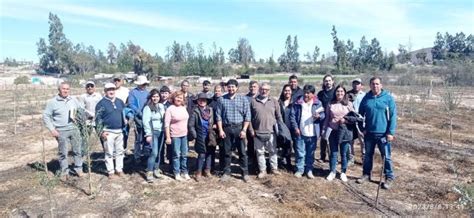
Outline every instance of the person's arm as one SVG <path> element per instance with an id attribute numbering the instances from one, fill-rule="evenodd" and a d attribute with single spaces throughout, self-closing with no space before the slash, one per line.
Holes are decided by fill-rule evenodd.
<path id="1" fill-rule="evenodd" d="M 171 110 L 169 110 L 173 108 L 168 108 L 168 110 L 166 110 L 165 115 L 164 122 L 165 128 L 166 144 L 171 144 L 170 126 L 171 122 Z"/>
<path id="2" fill-rule="evenodd" d="M 98 135 L 100 137 L 106 140 L 108 133 L 103 131 L 103 130 L 105 127 L 103 120 L 105 113 L 105 106 L 102 100 L 96 105 L 95 112 L 96 116 L 95 123 L 96 123 L 95 128 Z"/>
<path id="3" fill-rule="evenodd" d="M 153 131 L 151 126 L 152 118 L 152 113 L 150 108 L 148 105 L 144 107 L 143 114 L 143 124 L 145 133 L 145 137 L 152 136 Z"/>
<path id="4" fill-rule="evenodd" d="M 131 90 L 129 94 L 128 101 L 128 107 L 132 109 L 134 113 L 134 114 L 138 114 L 139 112 L 139 106 L 137 102 L 137 98 L 134 94 L 133 90 Z"/>
<path id="5" fill-rule="evenodd" d="M 248 101 L 243 100 L 244 112 L 244 118 L 243 127 L 240 133 L 240 138 L 246 138 L 246 133 L 247 129 L 249 126 L 251 119 L 250 106 Z"/>
<path id="6" fill-rule="evenodd" d="M 58 137 L 59 135 L 59 133 L 54 126 L 52 116 L 53 112 L 54 102 L 53 100 L 50 100 L 47 104 L 45 109 L 43 113 L 43 120 L 45 127 L 49 130 L 51 135 L 54 137 Z"/>
<path id="7" fill-rule="evenodd" d="M 290 113 L 289 118 L 291 127 L 294 131 L 297 137 L 298 135 L 299 137 L 300 133 L 298 125 L 296 118 L 296 109 L 297 105 L 296 104 L 292 104 L 292 107 L 290 109 Z"/>
<path id="8" fill-rule="evenodd" d="M 390 96 L 390 98 L 388 110 L 388 128 L 387 139 L 388 141 L 392 141 L 394 136 L 397 124 L 397 110 L 395 102 L 393 98 L 393 97 Z"/>
<path id="9" fill-rule="evenodd" d="M 322 131 L 324 131 L 328 128 L 329 124 L 329 120 L 333 119 L 332 118 L 332 115 L 330 109 L 330 105 L 327 105 L 326 109 L 325 110 L 325 118 L 323 123 L 323 127 Z"/>
<path id="10" fill-rule="evenodd" d="M 222 111 L 223 107 L 222 98 L 219 98 L 217 102 L 216 110 L 215 111 L 215 115 L 217 122 L 217 127 L 219 132 L 219 136 L 222 138 L 225 138 L 225 134 L 223 129 L 222 118 Z"/>
<path id="11" fill-rule="evenodd" d="M 187 139 L 192 141 L 192 140 L 196 139 L 197 135 L 195 127 L 196 129 L 196 127 L 195 123 L 197 119 L 196 114 L 193 110 L 189 117 L 188 126 L 189 136 L 190 134 L 191 138 Z M 211 131 L 213 130 L 208 130 Z"/>

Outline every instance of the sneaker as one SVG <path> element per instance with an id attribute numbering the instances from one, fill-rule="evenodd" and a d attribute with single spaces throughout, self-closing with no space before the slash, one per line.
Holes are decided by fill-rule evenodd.
<path id="1" fill-rule="evenodd" d="M 303 174 L 302 172 L 297 172 L 293 175 L 297 178 L 301 178 Z"/>
<path id="2" fill-rule="evenodd" d="M 310 170 L 307 174 L 308 179 L 314 179 L 315 178 L 312 172 Z"/>
<path id="3" fill-rule="evenodd" d="M 336 173 L 334 172 L 330 172 L 328 176 L 325 178 L 329 181 L 331 181 L 336 177 Z"/>
<path id="4" fill-rule="evenodd" d="M 174 178 L 175 178 L 176 181 L 184 181 L 184 178 L 181 177 L 180 174 L 175 174 Z"/>
<path id="5" fill-rule="evenodd" d="M 281 172 L 279 170 L 275 169 L 271 170 L 271 173 L 275 175 L 281 175 Z"/>
<path id="6" fill-rule="evenodd" d="M 248 175 L 243 175 L 243 177 L 242 178 L 245 183 L 249 182 L 250 178 Z"/>
<path id="7" fill-rule="evenodd" d="M 162 174 L 161 170 L 154 170 L 153 172 L 153 176 L 157 178 L 162 178 Z"/>
<path id="8" fill-rule="evenodd" d="M 148 183 L 152 183 L 154 182 L 154 178 L 153 173 L 154 172 L 150 171 L 146 173 L 146 180 Z"/>
<path id="9" fill-rule="evenodd" d="M 225 182 L 229 181 L 230 177 L 229 175 L 225 174 L 223 174 L 220 178 L 220 182 Z"/>
<path id="10" fill-rule="evenodd" d="M 388 178 L 388 180 L 387 178 L 383 184 L 382 183 L 382 188 L 387 189 L 387 190 L 390 189 L 393 184 L 393 182 L 394 180 L 390 178 Z"/>
<path id="11" fill-rule="evenodd" d="M 370 179 L 369 175 L 363 175 L 362 177 L 355 181 L 357 182 L 355 183 L 362 184 L 366 182 L 371 180 Z"/>
<path id="12" fill-rule="evenodd" d="M 345 173 L 341 173 L 340 178 L 343 182 L 347 182 L 348 180 L 348 179 Z"/>
<path id="13" fill-rule="evenodd" d="M 188 173 L 185 173 L 180 176 L 183 178 L 185 179 L 183 180 L 190 180 L 191 179 Z"/>
<path id="14" fill-rule="evenodd" d="M 258 179 L 262 179 L 265 178 L 266 174 L 267 173 L 261 172 L 260 172 L 257 177 Z"/>

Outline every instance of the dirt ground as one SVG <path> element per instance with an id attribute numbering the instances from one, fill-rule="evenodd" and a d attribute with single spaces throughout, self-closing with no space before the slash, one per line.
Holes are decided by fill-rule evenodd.
<path id="1" fill-rule="evenodd" d="M 381 167 L 381 159 L 377 150 L 374 160 L 374 169 L 371 182 L 360 185 L 354 182 L 362 174 L 361 157 L 357 155 L 355 165 L 349 167 L 348 172 L 349 182 L 343 183 L 337 178 L 331 182 L 325 180 L 329 167 L 327 162 L 315 162 L 315 179 L 295 178 L 290 171 L 283 171 L 282 175 L 257 180 L 255 171 L 251 173 L 250 183 L 245 183 L 241 180 L 236 160 L 233 166 L 233 179 L 225 183 L 220 182 L 216 175 L 199 182 L 193 181 L 177 182 L 170 177 L 168 165 L 163 166 L 166 176 L 152 184 L 146 183 L 144 179 L 144 166 L 135 166 L 128 155 L 125 165 L 125 176 L 112 180 L 105 177 L 102 149 L 98 144 L 93 147 L 91 180 L 94 194 L 88 196 L 89 188 L 88 178 L 71 177 L 68 181 L 51 186 L 41 183 L 45 176 L 42 169 L 42 137 L 45 137 L 46 162 L 51 173 L 60 167 L 56 157 L 57 145 L 39 125 L 27 119 L 20 119 L 16 136 L 9 131 L 1 133 L 0 148 L 0 216 L 84 216 L 205 216 L 209 215 L 224 216 L 359 216 L 374 215 L 378 216 L 435 215 L 458 217 L 472 217 L 474 213 L 473 200 L 474 186 L 472 182 L 474 170 L 474 136 L 472 108 L 464 106 L 459 109 L 454 118 L 454 145 L 449 145 L 447 120 L 443 111 L 439 109 L 439 105 L 427 103 L 419 113 L 413 118 L 409 116 L 409 108 L 404 108 L 404 117 L 399 110 L 399 125 L 395 140 L 392 145 L 392 155 L 396 177 L 393 188 L 389 190 L 380 190 L 378 206 L 374 207 Z M 190 170 L 194 170 L 196 155 L 192 150 L 189 155 Z M 315 156 L 319 158 L 319 144 Z M 360 151 L 357 143 L 356 153 Z"/>

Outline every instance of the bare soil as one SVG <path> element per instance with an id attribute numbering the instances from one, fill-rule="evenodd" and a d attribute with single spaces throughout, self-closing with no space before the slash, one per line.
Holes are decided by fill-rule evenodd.
<path id="1" fill-rule="evenodd" d="M 16 136 L 9 128 L 1 132 L 0 149 L 0 216 L 107 216 L 250 216 L 254 217 L 269 216 L 398 216 L 415 215 L 465 217 L 472 217 L 474 212 L 472 199 L 474 191 L 472 180 L 474 171 L 473 122 L 471 107 L 460 107 L 455 116 L 454 145 L 449 144 L 447 122 L 443 111 L 436 109 L 440 106 L 430 102 L 413 119 L 409 115 L 408 107 L 404 109 L 404 116 L 400 116 L 396 139 L 391 146 L 396 178 L 393 188 L 389 190 L 381 189 L 377 208 L 375 202 L 381 166 L 381 159 L 377 150 L 374 160 L 374 169 L 371 182 L 360 185 L 354 182 L 360 177 L 362 169 L 360 156 L 356 154 L 356 163 L 348 169 L 349 182 L 343 183 L 337 178 L 331 182 L 325 180 L 329 167 L 327 162 L 316 162 L 315 179 L 295 178 L 290 171 L 284 171 L 282 175 L 276 176 L 270 175 L 264 179 L 257 179 L 255 171 L 252 172 L 250 183 L 245 183 L 241 180 L 236 160 L 233 166 L 233 178 L 228 182 L 222 183 L 216 175 L 199 182 L 194 181 L 178 182 L 171 178 L 169 165 L 164 165 L 165 177 L 151 184 L 144 182 L 144 165 L 136 166 L 128 155 L 126 159 L 125 176 L 111 180 L 105 176 L 102 149 L 99 144 L 93 147 L 91 180 L 95 194 L 89 195 L 89 185 L 87 177 L 79 178 L 73 175 L 67 182 L 60 182 L 51 189 L 51 198 L 49 198 L 47 186 L 40 184 L 43 173 L 41 166 L 42 160 L 42 138 L 45 137 L 46 161 L 51 173 L 59 168 L 56 155 L 57 145 L 42 128 L 38 116 L 22 115 L 18 120 Z M 189 162 L 191 173 L 195 168 L 196 155 L 192 150 L 189 155 Z M 319 144 L 315 155 L 319 158 Z M 356 146 L 356 153 L 360 152 L 358 143 Z M 129 144 L 134 140 L 131 136 Z"/>

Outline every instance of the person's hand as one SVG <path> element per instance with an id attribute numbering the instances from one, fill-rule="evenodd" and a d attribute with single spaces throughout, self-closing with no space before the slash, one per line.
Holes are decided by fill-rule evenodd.
<path id="1" fill-rule="evenodd" d="M 219 135 L 223 140 L 226 136 L 226 135 L 224 131 L 222 130 L 219 131 Z"/>
<path id="2" fill-rule="evenodd" d="M 52 131 L 50 132 L 52 137 L 57 138 L 59 137 L 59 133 L 56 129 L 52 129 L 54 130 L 50 130 Z"/>
<path id="3" fill-rule="evenodd" d="M 170 139 L 172 138 L 167 138 L 165 142 L 166 144 L 170 145 L 172 140 Z"/>
<path id="4" fill-rule="evenodd" d="M 212 127 L 213 129 L 217 129 L 217 125 L 215 123 Z"/>
<path id="5" fill-rule="evenodd" d="M 246 137 L 246 131 L 242 130 L 241 130 L 239 135 L 241 139 L 245 139 Z"/>
<path id="6" fill-rule="evenodd" d="M 316 120 L 320 118 L 320 117 L 319 113 L 314 113 L 313 115 L 313 119 Z"/>
<path id="7" fill-rule="evenodd" d="M 387 134 L 387 141 L 390 142 L 394 140 L 394 136 L 389 134 Z"/>
<path id="8" fill-rule="evenodd" d="M 340 124 L 345 124 L 346 122 L 347 121 L 343 118 L 342 118 L 337 122 Z"/>
<path id="9" fill-rule="evenodd" d="M 295 134 L 296 136 L 300 136 L 301 134 L 300 130 L 298 129 L 300 128 L 296 128 L 295 130 Z"/>
<path id="10" fill-rule="evenodd" d="M 151 136 L 147 136 L 146 138 L 146 142 L 150 144 L 151 144 L 152 140 L 152 137 Z"/>
<path id="11" fill-rule="evenodd" d="M 110 134 L 107 132 L 103 132 L 101 135 L 101 137 L 103 140 L 107 140 L 107 136 Z"/>

